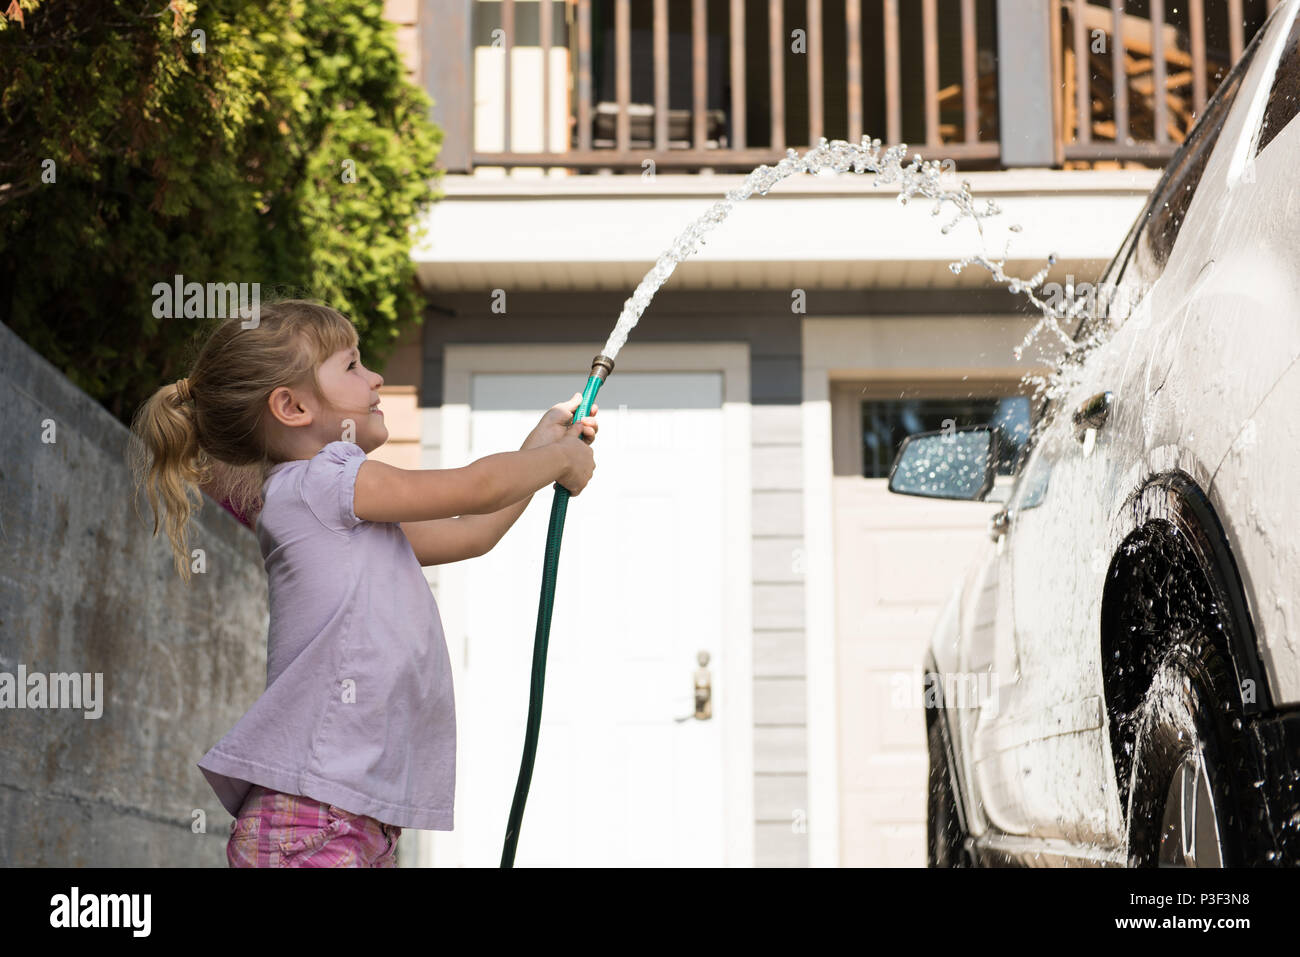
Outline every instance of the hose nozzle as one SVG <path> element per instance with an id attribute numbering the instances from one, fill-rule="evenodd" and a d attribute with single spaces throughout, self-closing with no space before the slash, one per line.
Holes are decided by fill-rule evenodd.
<path id="1" fill-rule="evenodd" d="M 590 375 L 597 376 L 604 381 L 612 372 L 614 367 L 614 360 L 602 354 L 598 354 L 594 359 Z"/>

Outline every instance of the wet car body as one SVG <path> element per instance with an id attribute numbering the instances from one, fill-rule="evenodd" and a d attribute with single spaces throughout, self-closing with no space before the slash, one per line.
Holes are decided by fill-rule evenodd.
<path id="1" fill-rule="evenodd" d="M 1084 318 L 1076 335 L 1081 359 L 1065 372 L 1066 386 L 1047 409 L 987 545 L 939 616 L 925 667 L 939 679 L 926 711 L 931 749 L 930 864 L 1123 865 L 1146 863 L 1300 864 L 1300 515 L 1300 173 L 1300 119 L 1300 23 L 1295 0 L 1274 10 L 1172 161 L 1100 284 L 1099 307 L 1109 319 Z M 976 675 L 992 678 L 976 701 L 956 700 L 950 689 Z M 1163 711 L 1201 715 L 1178 725 Z"/>

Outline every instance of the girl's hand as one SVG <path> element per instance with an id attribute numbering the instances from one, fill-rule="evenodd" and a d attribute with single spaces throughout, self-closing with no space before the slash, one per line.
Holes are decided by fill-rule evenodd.
<path id="1" fill-rule="evenodd" d="M 572 424 L 573 416 L 581 402 L 582 392 L 576 392 L 570 399 L 552 406 L 542 417 L 538 424 L 525 440 L 522 449 L 530 449 L 550 444 L 564 438 Z M 593 403 L 588 416 L 582 420 L 582 439 L 589 444 L 593 442 L 599 427 L 595 418 L 599 404 Z"/>
<path id="2" fill-rule="evenodd" d="M 558 446 L 564 450 L 566 461 L 564 470 L 556 480 L 568 490 L 571 496 L 577 496 L 589 482 L 595 469 L 594 455 L 587 439 L 581 437 L 584 430 L 582 422 L 573 424 L 565 433 Z"/>

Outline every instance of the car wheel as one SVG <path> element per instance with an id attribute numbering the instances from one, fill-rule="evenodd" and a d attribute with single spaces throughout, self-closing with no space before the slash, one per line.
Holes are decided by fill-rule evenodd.
<path id="1" fill-rule="evenodd" d="M 1202 631 L 1177 640 L 1163 657 L 1140 709 L 1130 789 L 1128 863 L 1135 867 L 1223 867 L 1244 865 L 1247 820 L 1254 802 L 1248 783 L 1243 783 L 1233 756 L 1242 753 L 1243 737 L 1233 669 Z"/>
<path id="2" fill-rule="evenodd" d="M 971 867 L 974 863 L 966 846 L 967 835 L 960 822 L 956 798 L 950 774 L 942 723 L 943 715 L 937 715 L 928 728 L 929 752 L 929 783 L 927 803 L 928 838 L 928 867 Z"/>

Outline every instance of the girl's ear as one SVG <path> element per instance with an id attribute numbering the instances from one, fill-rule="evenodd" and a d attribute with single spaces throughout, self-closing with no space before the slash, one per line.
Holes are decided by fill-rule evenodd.
<path id="1" fill-rule="evenodd" d="M 312 421 L 312 411 L 307 404 L 299 400 L 289 387 L 282 386 L 275 388 L 268 399 L 268 408 L 272 416 L 279 422 L 287 426 L 296 427 L 310 425 Z"/>

